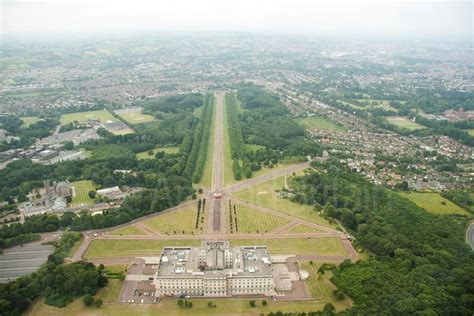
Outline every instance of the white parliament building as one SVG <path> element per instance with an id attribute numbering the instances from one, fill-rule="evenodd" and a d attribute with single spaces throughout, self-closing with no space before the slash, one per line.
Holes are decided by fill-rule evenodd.
<path id="1" fill-rule="evenodd" d="M 275 286 L 272 271 L 272 263 L 266 247 L 262 246 L 229 247 L 229 241 L 203 241 L 201 247 L 165 247 L 160 257 L 153 280 L 156 290 L 156 295 L 172 296 L 181 295 L 213 297 L 222 297 L 240 295 L 275 295 Z"/>

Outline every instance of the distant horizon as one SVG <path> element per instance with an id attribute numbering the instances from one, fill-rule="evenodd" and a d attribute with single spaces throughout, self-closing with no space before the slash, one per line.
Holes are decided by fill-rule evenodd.
<path id="1" fill-rule="evenodd" d="M 420 40 L 440 40 L 473 42 L 473 15 L 474 9 L 471 1 L 413 1 L 407 0 L 389 1 L 373 1 L 369 0 L 355 1 L 340 0 L 332 1 L 283 0 L 265 1 L 253 1 L 247 0 L 222 2 L 215 0 L 191 1 L 183 0 L 152 2 L 145 0 L 100 1 L 84 0 L 3 0 L 1 6 L 2 21 L 1 35 L 3 41 L 52 39 L 145 34 L 245 34 L 328 37 L 335 38 Z"/>
<path id="2" fill-rule="evenodd" d="M 398 44 L 417 42 L 421 44 L 452 44 L 467 45 L 473 47 L 474 43 L 471 38 L 463 37 L 421 37 L 409 36 L 403 37 L 399 36 L 367 35 L 317 34 L 319 33 L 296 33 L 252 31 L 183 31 L 140 30 L 140 31 L 89 33 L 55 34 L 45 34 L 41 36 L 31 34 L 15 35 L 4 35 L 0 38 L 0 42 L 6 49 L 9 45 L 24 44 L 59 43 L 68 43 L 107 40 L 117 41 L 130 39 L 139 40 L 146 40 L 164 38 L 181 38 L 185 39 L 194 38 L 210 38 L 217 37 L 242 39 L 254 37 L 267 38 L 278 37 L 283 40 L 288 39 L 307 39 L 329 41 L 346 41 L 374 43 L 393 42 Z"/>

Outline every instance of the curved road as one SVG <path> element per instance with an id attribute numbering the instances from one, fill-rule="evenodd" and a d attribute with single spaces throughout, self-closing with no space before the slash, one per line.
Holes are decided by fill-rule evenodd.
<path id="1" fill-rule="evenodd" d="M 474 221 L 472 222 L 471 222 L 466 232 L 466 240 L 469 245 L 470 245 L 472 250 L 474 250 Z"/>

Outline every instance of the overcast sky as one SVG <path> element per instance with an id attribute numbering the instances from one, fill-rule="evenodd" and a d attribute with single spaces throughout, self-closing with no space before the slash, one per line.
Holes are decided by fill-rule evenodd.
<path id="1" fill-rule="evenodd" d="M 335 35 L 350 36 L 424 37 L 457 38 L 472 39 L 473 29 L 473 1 L 424 1 L 400 0 L 396 1 L 382 0 L 374 1 L 364 0 L 190 0 L 1 0 L 1 26 L 3 36 L 12 37 L 23 35 L 63 35 L 85 33 L 103 33 L 133 31 L 221 31 L 306 33 L 327 36 Z"/>

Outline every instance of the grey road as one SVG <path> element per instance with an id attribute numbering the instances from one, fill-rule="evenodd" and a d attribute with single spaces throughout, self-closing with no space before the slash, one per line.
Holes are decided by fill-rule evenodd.
<path id="1" fill-rule="evenodd" d="M 0 282 L 7 282 L 24 275 L 28 275 L 36 271 L 47 259 L 49 255 L 54 251 L 54 247 L 50 245 L 41 245 L 37 242 L 32 244 L 27 244 L 23 246 L 17 246 L 5 249 L 3 254 L 0 255 Z"/>
<path id="2" fill-rule="evenodd" d="M 224 152 L 223 143 L 223 103 L 224 95 L 219 93 L 215 95 L 216 117 L 215 131 L 214 148 L 213 171 L 212 185 L 213 193 L 223 195 L 222 188 L 223 190 L 223 161 L 224 157 L 223 150 Z M 212 213 L 213 219 L 213 229 L 214 233 L 221 232 L 221 221 L 223 217 L 221 219 L 222 208 L 223 204 L 221 198 L 214 198 L 213 203 L 213 209 Z"/>

